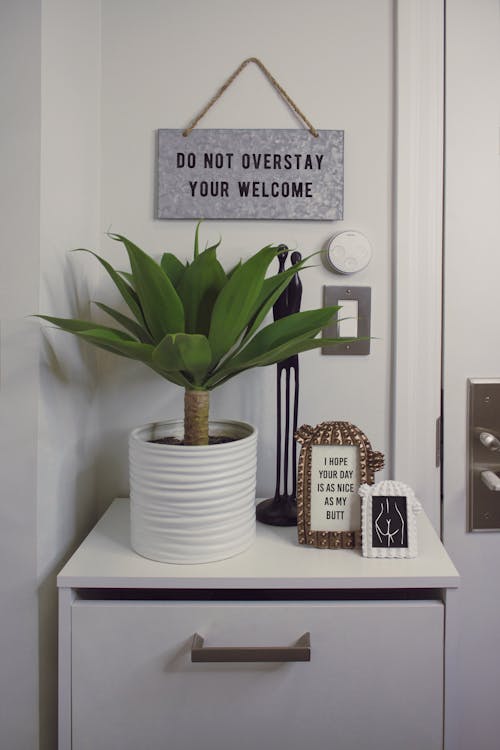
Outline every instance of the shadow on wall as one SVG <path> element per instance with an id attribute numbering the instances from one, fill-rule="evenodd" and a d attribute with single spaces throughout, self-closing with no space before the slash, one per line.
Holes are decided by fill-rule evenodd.
<path id="1" fill-rule="evenodd" d="M 94 466 L 90 465 L 85 471 L 80 471 L 75 478 L 74 503 L 71 514 L 70 529 L 66 529 L 65 535 L 69 540 L 54 560 L 51 569 L 46 571 L 39 579 L 38 587 L 39 681 L 40 750 L 52 750 L 57 747 L 58 681 L 58 608 L 57 575 L 72 554 L 96 523 L 98 517 L 96 501 L 90 502 L 87 489 L 90 485 L 95 473 Z M 66 489 L 66 483 L 61 479 L 60 484 Z"/>
<path id="2" fill-rule="evenodd" d="M 40 750 L 53 750 L 57 745 L 57 639 L 58 607 L 56 578 L 59 571 L 97 521 L 98 509 L 96 486 L 98 445 L 97 438 L 98 430 L 96 402 L 96 390 L 98 362 L 90 347 L 44 323 L 40 330 L 37 472 L 37 558 Z M 43 280 L 42 304 L 44 313 L 54 311 L 60 314 L 89 317 L 88 285 L 74 256 L 65 256 L 58 275 L 53 270 Z"/>

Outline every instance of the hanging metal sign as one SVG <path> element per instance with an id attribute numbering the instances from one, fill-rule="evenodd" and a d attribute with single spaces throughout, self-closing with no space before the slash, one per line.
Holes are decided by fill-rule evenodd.
<path id="1" fill-rule="evenodd" d="M 157 217 L 161 219 L 281 219 L 304 220 L 341 220 L 343 216 L 343 202 L 344 164 L 343 149 L 344 133 L 340 130 L 320 130 L 316 138 L 307 130 L 233 129 L 195 129 L 186 138 L 181 130 L 160 129 L 158 133 L 157 196 Z"/>

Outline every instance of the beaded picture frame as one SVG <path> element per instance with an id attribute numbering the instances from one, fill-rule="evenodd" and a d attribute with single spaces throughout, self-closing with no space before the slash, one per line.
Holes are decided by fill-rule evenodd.
<path id="1" fill-rule="evenodd" d="M 307 424 L 300 427 L 295 434 L 296 440 L 301 444 L 297 480 L 297 523 L 299 543 L 326 549 L 347 549 L 361 546 L 361 519 L 358 489 L 361 484 L 373 484 L 375 472 L 384 467 L 384 454 L 373 450 L 370 442 L 361 429 L 347 421 L 321 422 L 314 428 Z"/>

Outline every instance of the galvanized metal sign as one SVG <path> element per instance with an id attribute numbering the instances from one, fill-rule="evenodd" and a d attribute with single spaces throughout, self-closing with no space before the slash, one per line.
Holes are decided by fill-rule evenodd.
<path id="1" fill-rule="evenodd" d="M 306 130 L 222 129 L 195 129 L 185 138 L 181 130 L 161 129 L 158 133 L 158 156 L 157 217 L 161 219 L 212 219 L 272 219 L 339 220 L 343 218 L 343 131 L 321 130 L 317 138 Z"/>

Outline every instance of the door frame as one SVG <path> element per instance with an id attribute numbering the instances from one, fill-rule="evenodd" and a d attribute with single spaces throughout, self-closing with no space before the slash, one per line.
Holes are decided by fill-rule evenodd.
<path id="1" fill-rule="evenodd" d="M 438 455 L 440 443 L 442 331 L 443 186 L 444 138 L 444 26 L 445 0 L 395 0 L 394 166 L 393 289 L 394 298 L 393 342 L 392 465 L 393 477 L 412 486 L 437 531 L 441 529 L 441 476 Z"/>

